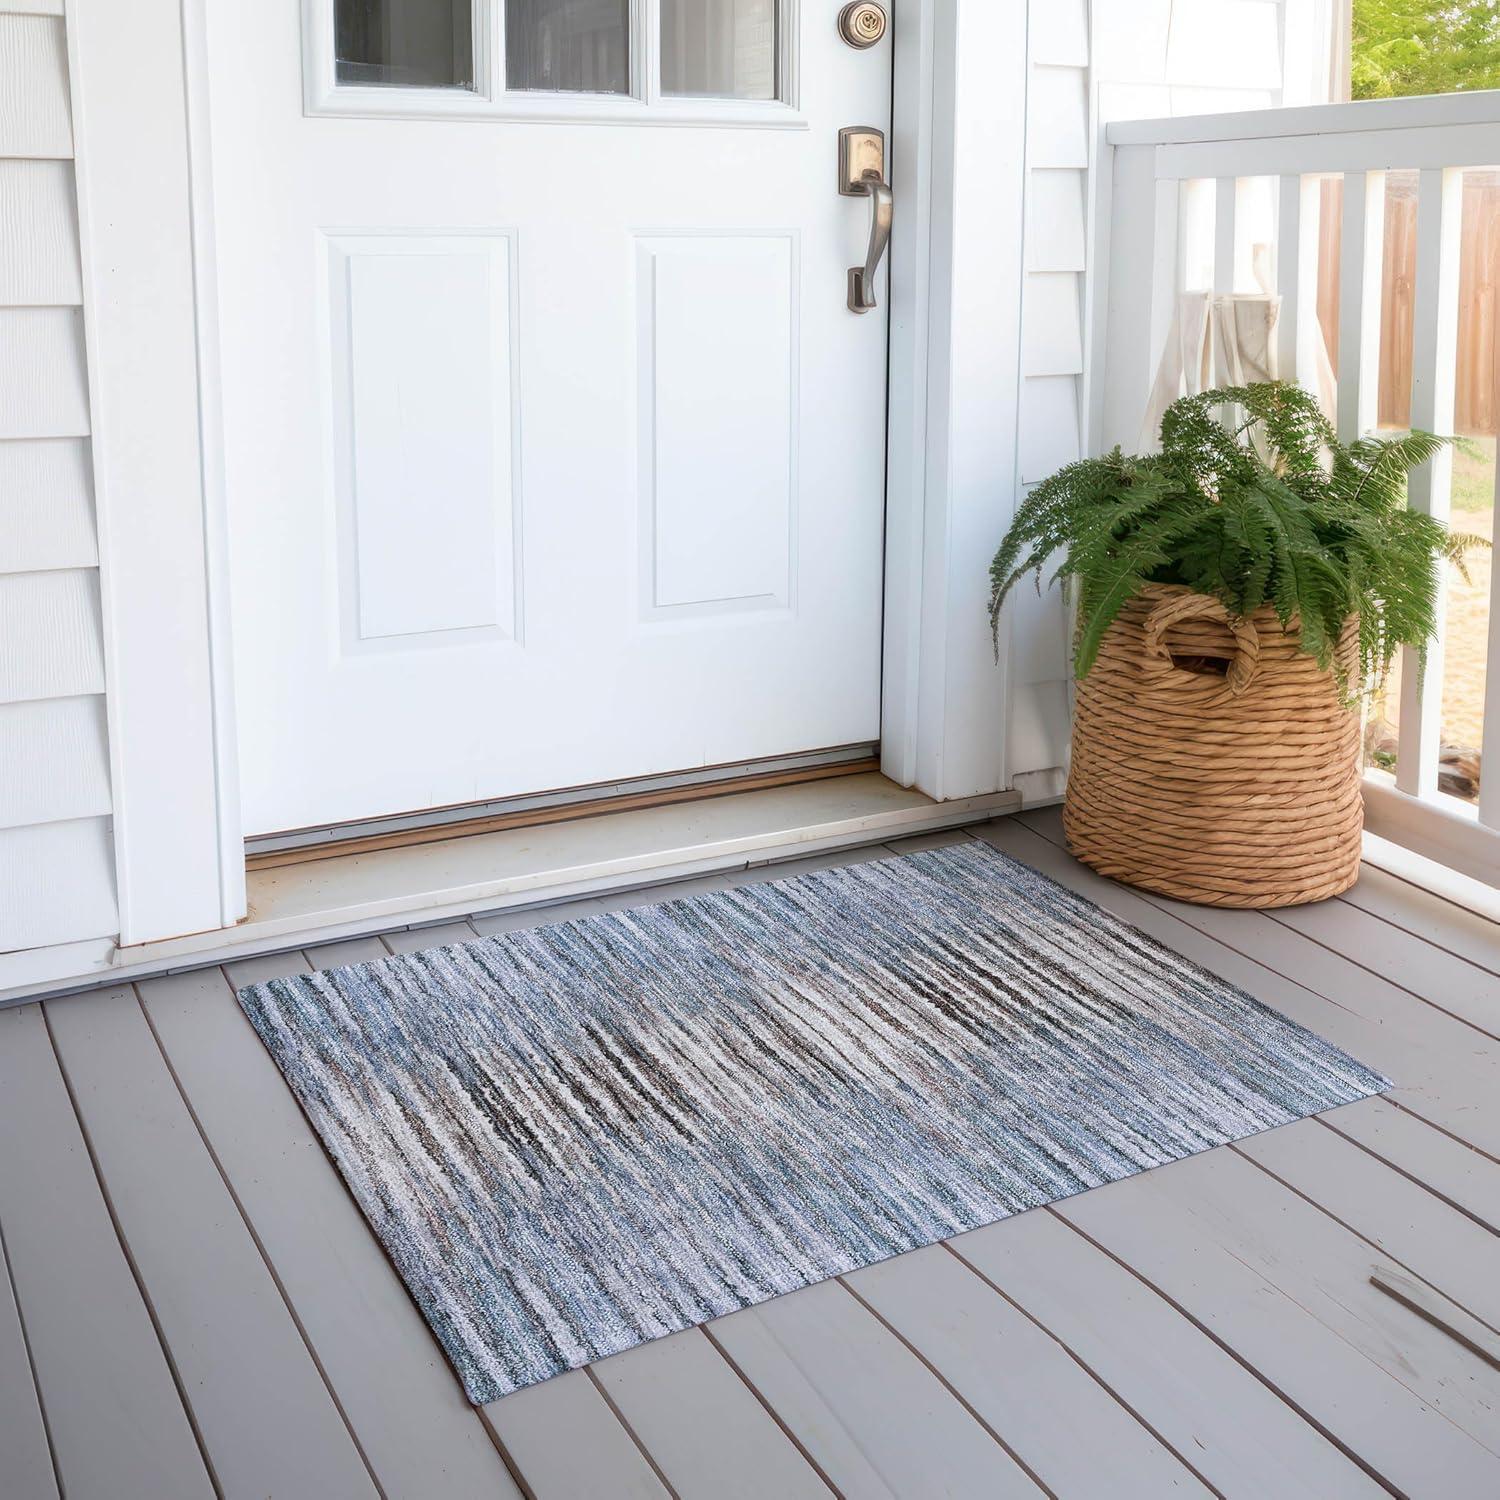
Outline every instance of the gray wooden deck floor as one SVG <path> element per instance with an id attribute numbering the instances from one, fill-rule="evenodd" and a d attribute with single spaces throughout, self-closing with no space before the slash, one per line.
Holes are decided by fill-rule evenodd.
<path id="1" fill-rule="evenodd" d="M 1092 875 L 1063 852 L 1055 812 L 987 825 L 974 832 L 1109 907 L 1394 1077 L 1393 1093 L 1083 1195 L 646 1346 L 473 1410 L 231 994 L 233 982 L 451 940 L 455 927 L 411 931 L 0 1012 L 0 1496 L 159 1500 L 174 1496 L 651 1497 L 764 1500 L 809 1496 L 1309 1497 L 1500 1496 L 1500 927 L 1372 871 L 1346 899 L 1275 915 L 1198 910 L 1123 890 Z M 1372 1286 L 1374 1271 L 1403 1278 L 1427 1317 Z M 536 912 L 458 925 L 458 936 L 548 919 Z"/>

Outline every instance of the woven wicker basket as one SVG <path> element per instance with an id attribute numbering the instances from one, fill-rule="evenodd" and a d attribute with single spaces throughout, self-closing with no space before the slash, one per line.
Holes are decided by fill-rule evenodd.
<path id="1" fill-rule="evenodd" d="M 1067 838 L 1075 855 L 1100 872 L 1137 886 L 1195 903 L 1237 907 L 1284 906 L 1327 898 L 1348 889 L 1357 880 L 1362 829 L 1360 716 L 1342 703 L 1332 676 L 1299 649 L 1268 607 L 1234 623 L 1218 600 L 1174 586 L 1150 585 L 1128 604 L 1109 629 L 1094 667 L 1078 684 L 1065 817 Z M 1357 669 L 1357 635 L 1352 621 L 1339 644 L 1340 665 L 1351 674 Z"/>

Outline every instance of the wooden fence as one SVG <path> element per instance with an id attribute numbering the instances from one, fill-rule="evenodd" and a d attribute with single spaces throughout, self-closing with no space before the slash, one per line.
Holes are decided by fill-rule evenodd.
<path id="1" fill-rule="evenodd" d="M 1469 436 L 1494 436 L 1500 423 L 1500 395 L 1496 388 L 1496 340 L 1500 325 L 1500 172 L 1479 170 L 1465 173 L 1462 214 L 1455 431 Z M 1379 419 L 1381 426 L 1409 426 L 1417 227 L 1417 174 L 1392 172 L 1387 177 L 1384 238 L 1384 281 L 1382 301 Z M 1338 366 L 1338 283 L 1341 181 L 1335 177 L 1322 182 L 1318 274 L 1318 314 L 1334 369 Z"/>

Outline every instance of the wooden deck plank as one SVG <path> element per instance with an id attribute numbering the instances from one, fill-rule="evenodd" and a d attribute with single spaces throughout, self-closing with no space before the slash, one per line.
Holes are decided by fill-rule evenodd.
<path id="1" fill-rule="evenodd" d="M 827 1500 L 833 1492 L 708 1338 L 697 1329 L 656 1340 L 595 1364 L 592 1371 L 622 1417 L 681 1500 Z"/>
<path id="2" fill-rule="evenodd" d="M 1384 1099 L 1370 1099 L 1320 1116 L 1323 1123 L 1399 1170 L 1496 1233 L 1500 1233 L 1500 1164 Z"/>
<path id="3" fill-rule="evenodd" d="M 58 1495 L 56 1477 L 24 1332 L 15 1300 L 2 1236 L 0 1232 L 0 1476 L 5 1492 L 23 1500 L 50 1500 Z"/>
<path id="4" fill-rule="evenodd" d="M 1308 1120 L 1241 1142 L 1237 1149 L 1252 1161 L 1494 1329 L 1500 1331 L 1500 1240 L 1489 1230 L 1316 1121 Z"/>
<path id="5" fill-rule="evenodd" d="M 709 1332 L 841 1494 L 911 1500 L 953 1496 L 1037 1496 L 1039 1488 L 1001 1444 L 917 1356 L 837 1282 L 823 1282 L 710 1323 Z"/>
<path id="6" fill-rule="evenodd" d="M 481 1415 L 526 1482 L 531 1500 L 667 1500 L 670 1494 L 586 1372 L 577 1369 L 488 1404 Z"/>
<path id="7" fill-rule="evenodd" d="M 1374 1500 L 1387 1492 L 1246 1368 L 1154 1291 L 1052 1213 L 1037 1210 L 951 1240 L 949 1247 L 1042 1324 L 1228 1500 Z"/>
<path id="8" fill-rule="evenodd" d="M 176 1364 L 219 1484 L 231 1494 L 274 1495 L 313 1491 L 325 1496 L 373 1496 L 376 1492 L 369 1471 L 273 1277 L 201 1136 L 153 1037 L 133 989 L 119 988 L 102 994 L 48 1002 L 45 1008 L 57 1051 L 110 1194 L 117 1221 Z"/>
<path id="9" fill-rule="evenodd" d="M 1333 900 L 1267 914 L 1276 922 L 1326 947 L 1345 960 L 1420 997 L 1437 1009 L 1462 1020 L 1494 1037 L 1500 1037 L 1500 976 L 1347 903 Z"/>
<path id="10" fill-rule="evenodd" d="M 1115 1500 L 1154 1500 L 1166 1496 L 1208 1496 L 1212 1492 L 1056 1340 L 1004 1298 L 963 1260 L 938 1245 L 890 1259 L 842 1278 L 848 1286 L 933 1367 L 990 1426 L 1003 1433 L 1029 1469 L 1055 1494 L 1082 1496 L 1108 1494 Z"/>
<path id="11" fill-rule="evenodd" d="M 1335 996 L 1329 997 L 1278 972 L 1278 968 L 1303 969 L 1287 958 L 1288 947 L 1298 944 L 1327 960 L 1335 957 L 1258 913 L 1179 907 L 1103 878 L 1015 818 L 976 829 L 990 843 L 1057 880 L 1262 1000 L 1396 1081 L 1391 1097 L 1452 1133 L 1500 1153 L 1500 1093 L 1493 1084 L 1500 1067 L 1500 1048 L 1494 1041 L 1348 964 Z"/>
<path id="12" fill-rule="evenodd" d="M 205 1497 L 214 1491 L 160 1343 L 114 1228 L 37 1004 L 0 1011 L 0 1136 L 9 1144 L 0 1153 L 0 1214 L 17 1302 L 24 1319 L 40 1398 L 45 1408 L 61 1487 L 71 1496 Z"/>
<path id="13" fill-rule="evenodd" d="M 1406 881 L 1386 871 L 1364 864 L 1357 885 L 1338 899 L 1496 974 L 1500 974 L 1500 924 Z"/>
<path id="14" fill-rule="evenodd" d="M 518 1492 L 443 1354 L 272 1060 L 260 1042 L 219 971 L 213 969 L 150 981 L 141 986 L 144 1004 L 169 1059 L 358 1437 L 379 1482 L 388 1495 L 423 1497 L 441 1483 L 444 1496 L 515 1496 Z M 305 970 L 309 963 L 300 954 L 259 961 L 259 969 Z M 345 959 L 378 956 L 385 950 L 372 938 Z"/>
<path id="15" fill-rule="evenodd" d="M 1372 1269 L 1399 1271 L 1390 1261 L 1234 1152 L 1218 1151 L 1194 1157 L 1070 1199 L 1055 1210 L 1200 1322 L 1324 1430 L 1403 1493 L 1477 1498 L 1500 1492 L 1500 1372 L 1369 1285 Z"/>

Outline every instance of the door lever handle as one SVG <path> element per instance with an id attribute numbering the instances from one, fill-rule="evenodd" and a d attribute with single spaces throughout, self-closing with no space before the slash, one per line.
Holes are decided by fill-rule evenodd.
<path id="1" fill-rule="evenodd" d="M 894 207 L 892 190 L 886 180 L 883 133 L 872 127 L 847 127 L 839 131 L 839 191 L 841 195 L 870 197 L 872 206 L 871 231 L 864 265 L 851 267 L 848 272 L 848 306 L 854 313 L 864 313 L 876 307 L 875 276 L 890 239 Z"/>

